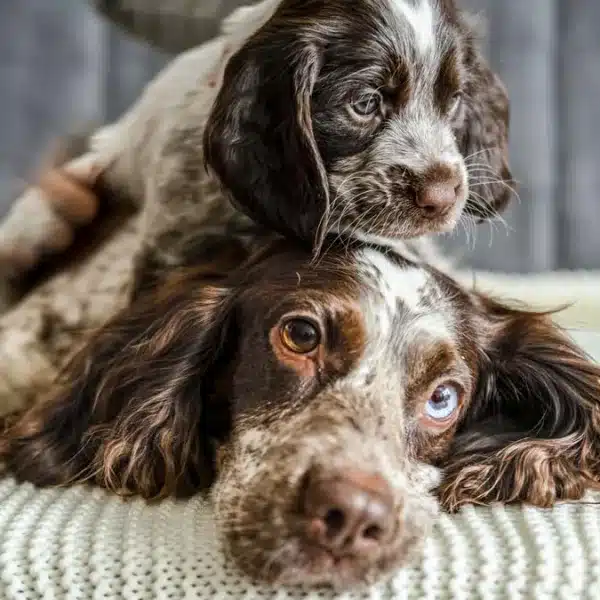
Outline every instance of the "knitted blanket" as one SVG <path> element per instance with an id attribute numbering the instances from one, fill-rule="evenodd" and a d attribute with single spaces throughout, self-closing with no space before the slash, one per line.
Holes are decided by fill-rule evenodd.
<path id="1" fill-rule="evenodd" d="M 17 485 L 11 480 L 0 481 L 0 597 L 4 600 L 78 599 L 177 600 L 181 599 L 310 600 L 316 599 L 497 600 L 598 599 L 600 595 L 600 505 L 600 495 L 590 495 L 587 502 L 560 505 L 551 510 L 497 506 L 490 508 L 465 507 L 457 516 L 441 515 L 425 546 L 421 563 L 396 573 L 391 580 L 373 588 L 337 596 L 328 590 L 272 589 L 252 585 L 224 562 L 210 510 L 200 496 L 187 501 L 167 500 L 153 507 L 140 500 L 126 501 L 98 489 L 37 490 L 30 485 Z"/>

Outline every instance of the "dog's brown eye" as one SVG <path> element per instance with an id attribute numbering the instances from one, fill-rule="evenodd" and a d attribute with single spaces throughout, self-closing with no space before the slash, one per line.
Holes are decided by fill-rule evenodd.
<path id="1" fill-rule="evenodd" d="M 316 325 L 307 319 L 298 319 L 288 320 L 284 325 L 281 331 L 281 336 L 283 344 L 291 351 L 298 354 L 305 354 L 314 350 L 320 344 L 320 334 Z"/>
<path id="2" fill-rule="evenodd" d="M 381 103 L 381 95 L 377 91 L 373 91 L 360 96 L 353 101 L 352 106 L 353 110 L 360 116 L 370 116 L 379 111 Z"/>

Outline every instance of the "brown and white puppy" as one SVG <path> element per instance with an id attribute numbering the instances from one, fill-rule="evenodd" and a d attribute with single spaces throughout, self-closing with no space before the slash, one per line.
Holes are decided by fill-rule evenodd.
<path id="1" fill-rule="evenodd" d="M 524 502 L 546 507 L 559 500 L 576 499 L 600 480 L 600 369 L 545 315 L 514 310 L 468 289 L 414 257 L 354 241 L 336 245 L 315 262 L 312 254 L 280 239 L 239 243 L 218 237 L 192 261 L 197 267 L 168 275 L 152 294 L 140 298 L 93 337 L 49 401 L 30 410 L 0 438 L 0 457 L 10 474 L 42 486 L 91 482 L 122 494 L 139 494 L 147 498 L 189 495 L 212 486 L 216 517 L 228 552 L 251 577 L 278 583 L 331 584 L 341 588 L 379 579 L 417 555 L 438 506 L 421 479 L 428 464 L 443 469 L 436 491 L 443 507 L 454 511 L 465 503 Z"/>
<path id="2" fill-rule="evenodd" d="M 207 222 L 217 225 L 231 217 L 230 196 L 239 210 L 261 225 L 318 249 L 326 232 L 342 231 L 359 237 L 388 242 L 452 230 L 463 214 L 481 218 L 492 217 L 506 205 L 510 195 L 507 152 L 508 102 L 506 91 L 481 54 L 471 20 L 449 0 L 277 0 L 267 0 L 235 12 L 219 38 L 177 57 L 148 87 L 138 102 L 116 123 L 98 130 L 89 140 L 89 151 L 65 164 L 64 172 L 70 179 L 92 187 L 98 183 L 144 204 L 146 235 L 140 264 L 180 264 L 179 246 L 192 235 L 200 235 Z M 28 224 L 27 212 L 40 212 L 48 194 L 33 188 L 22 198 L 0 230 L 0 248 L 32 242 L 20 230 Z"/>

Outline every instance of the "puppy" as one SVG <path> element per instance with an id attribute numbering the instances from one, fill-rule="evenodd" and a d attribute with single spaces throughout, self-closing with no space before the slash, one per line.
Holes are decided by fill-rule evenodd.
<path id="1" fill-rule="evenodd" d="M 479 219 L 495 216 L 509 201 L 511 176 L 507 159 L 508 99 L 504 88 L 479 51 L 472 21 L 449 0 L 354 0 L 350 6 L 345 0 L 267 0 L 239 10 L 225 23 L 223 36 L 178 57 L 148 87 L 138 102 L 115 124 L 102 128 L 90 137 L 88 150 L 64 164 L 63 174 L 84 186 L 102 185 L 144 206 L 145 232 L 139 271 L 181 263 L 181 246 L 209 222 L 218 227 L 234 210 L 226 198 L 231 198 L 235 207 L 255 222 L 318 250 L 327 232 L 340 232 L 385 243 L 452 230 L 463 214 Z M 48 201 L 43 191 L 33 188 L 20 200 L 0 230 L 0 253 L 19 245 L 35 243 L 21 231 L 28 226 L 28 214 L 46 214 L 52 222 L 52 212 L 39 207 Z"/>
<path id="2" fill-rule="evenodd" d="M 526 502 L 547 508 L 560 500 L 579 499 L 587 487 L 597 487 L 600 476 L 600 366 L 592 362 L 546 315 L 515 310 L 462 286 L 415 256 L 353 240 L 331 241 L 331 250 L 315 262 L 311 252 L 283 239 L 215 237 L 208 247 L 199 240 L 191 268 L 166 274 L 161 282 L 98 331 L 72 365 L 52 397 L 23 415 L 0 439 L 0 456 L 9 474 L 44 487 L 89 482 L 123 494 L 139 494 L 148 499 L 189 495 L 211 487 L 216 516 L 226 550 L 251 577 L 279 584 L 330 584 L 340 588 L 378 580 L 416 556 L 436 513 L 435 498 L 421 482 L 428 467 L 442 469 L 435 491 L 443 507 L 455 511 L 465 503 Z"/>

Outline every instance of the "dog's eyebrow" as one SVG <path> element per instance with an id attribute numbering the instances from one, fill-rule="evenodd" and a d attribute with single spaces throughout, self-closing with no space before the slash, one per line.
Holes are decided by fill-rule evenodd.
<path id="1" fill-rule="evenodd" d="M 430 344 L 419 343 L 412 345 L 406 359 L 406 366 L 408 377 L 407 398 L 417 398 L 437 379 L 446 375 L 453 377 L 459 362 L 459 356 L 456 348 L 452 343 L 443 341 Z M 456 375 L 461 375 L 457 371 Z"/>

